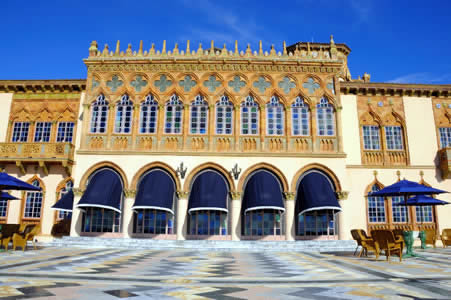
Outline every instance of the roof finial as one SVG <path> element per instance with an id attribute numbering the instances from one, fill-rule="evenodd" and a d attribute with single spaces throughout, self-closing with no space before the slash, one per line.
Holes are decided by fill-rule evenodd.
<path id="1" fill-rule="evenodd" d="M 376 181 L 377 179 L 378 172 L 376 169 L 375 171 L 374 169 L 373 174 L 375 178 Z"/>
<path id="2" fill-rule="evenodd" d="M 300 54 L 299 48 L 299 44 L 296 44 L 296 48 L 294 54 L 296 55 L 294 56 L 299 56 Z"/>
<path id="3" fill-rule="evenodd" d="M 421 169 L 419 173 L 421 180 L 422 183 L 424 180 L 423 178 L 424 174 L 424 173 Z"/>
<path id="4" fill-rule="evenodd" d="M 202 55 L 203 54 L 202 43 L 199 43 L 199 46 L 197 51 L 197 55 Z"/>
<path id="5" fill-rule="evenodd" d="M 307 56 L 311 56 L 310 42 L 307 42 Z"/>
<path id="6" fill-rule="evenodd" d="M 118 39 L 117 41 L 115 53 L 115 56 L 119 56 L 120 54 L 120 42 Z"/>
<path id="7" fill-rule="evenodd" d="M 149 55 L 155 55 L 155 45 L 153 42 L 151 45 L 151 49 L 149 51 Z"/>
<path id="8" fill-rule="evenodd" d="M 259 44 L 259 55 L 263 55 L 262 42 L 260 39 Z"/>
<path id="9" fill-rule="evenodd" d="M 225 42 L 221 51 L 221 55 L 224 56 L 226 56 L 228 53 L 226 46 L 226 44 Z"/>
<path id="10" fill-rule="evenodd" d="M 274 44 L 271 45 L 270 56 L 275 56 L 276 54 L 275 47 L 274 49 Z"/>
<path id="11" fill-rule="evenodd" d="M 286 56 L 287 54 L 286 43 L 287 42 L 283 41 L 283 55 Z"/>
<path id="12" fill-rule="evenodd" d="M 330 43 L 331 45 L 336 43 L 334 43 L 333 35 L 330 35 Z"/>
<path id="13" fill-rule="evenodd" d="M 108 44 L 105 44 L 104 48 L 102 52 L 103 57 L 104 56 L 108 56 L 109 53 Z"/>
<path id="14" fill-rule="evenodd" d="M 189 55 L 190 55 L 190 40 L 187 40 L 186 50 L 186 54 Z"/>
<path id="15" fill-rule="evenodd" d="M 174 46 L 173 53 L 174 55 L 178 55 L 179 54 L 178 43 L 175 43 L 175 48 Z"/>
<path id="16" fill-rule="evenodd" d="M 247 45 L 246 52 L 246 56 L 248 56 L 248 57 L 252 55 L 252 51 L 251 50 L 249 42 Z"/>
<path id="17" fill-rule="evenodd" d="M 397 169 L 396 174 L 398 178 L 398 181 L 402 180 L 401 179 L 401 172 L 402 171 L 398 170 Z"/>
<path id="18" fill-rule="evenodd" d="M 210 54 L 209 52 L 210 55 L 215 55 L 214 40 L 211 40 Z"/>
<path id="19" fill-rule="evenodd" d="M 162 52 L 160 53 L 165 54 L 166 54 L 166 40 L 163 40 L 163 45 Z"/>
<path id="20" fill-rule="evenodd" d="M 131 56 L 132 54 L 132 46 L 129 42 L 128 47 L 126 51 L 126 55 L 128 56 Z"/>
<path id="21" fill-rule="evenodd" d="M 96 40 L 92 41 L 90 46 L 89 49 L 89 56 L 96 56 L 98 51 L 97 44 Z"/>
<path id="22" fill-rule="evenodd" d="M 142 56 L 143 54 L 143 42 L 141 39 L 140 41 L 138 55 L 138 56 Z"/>
<path id="23" fill-rule="evenodd" d="M 239 54 L 238 47 L 238 43 L 236 39 L 235 41 L 235 49 L 234 54 L 237 55 Z"/>

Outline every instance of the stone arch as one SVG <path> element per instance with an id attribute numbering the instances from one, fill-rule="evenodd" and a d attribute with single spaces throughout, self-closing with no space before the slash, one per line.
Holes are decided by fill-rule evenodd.
<path id="1" fill-rule="evenodd" d="M 145 100 L 145 99 L 148 95 L 152 95 L 159 105 L 165 103 L 161 102 L 161 98 L 159 94 L 152 88 L 149 85 L 144 88 L 144 89 L 136 98 L 133 102 L 136 105 L 141 105 Z"/>
<path id="2" fill-rule="evenodd" d="M 99 87 L 96 93 L 94 94 L 88 99 L 88 97 L 85 98 L 87 99 L 86 104 L 93 105 L 93 104 L 97 99 L 100 95 L 104 95 L 106 103 L 107 101 L 109 105 L 111 102 L 112 104 L 110 95 L 109 97 L 109 92 L 103 87 Z"/>
<path id="3" fill-rule="evenodd" d="M 306 172 L 313 169 L 318 170 L 322 172 L 329 177 L 329 178 L 333 183 L 335 188 L 335 192 L 337 193 L 342 191 L 342 188 L 340 182 L 338 178 L 333 171 L 326 166 L 323 165 L 318 163 L 312 163 L 303 167 L 299 170 L 297 171 L 292 180 L 291 185 L 291 191 L 295 193 L 297 192 L 297 185 L 300 177 Z"/>
<path id="4" fill-rule="evenodd" d="M 178 177 L 176 172 L 173 168 L 166 164 L 162 162 L 152 162 L 148 164 L 147 164 L 139 169 L 135 174 L 133 177 L 130 187 L 131 190 L 137 190 L 139 181 L 145 173 L 152 169 L 159 168 L 169 173 L 172 177 L 176 185 L 176 190 L 179 191 L 181 190 L 181 185 L 179 177 Z"/>
<path id="5" fill-rule="evenodd" d="M 319 89 L 315 91 L 312 95 L 318 94 L 319 92 L 317 91 L 321 91 L 321 94 L 324 94 L 324 83 L 322 79 L 318 75 L 310 73 L 309 73 L 304 76 L 300 77 L 300 79 L 298 85 L 299 86 L 301 90 L 305 91 L 305 89 L 303 85 L 310 77 L 314 79 L 319 85 Z"/>
<path id="6" fill-rule="evenodd" d="M 92 166 L 86 171 L 85 172 L 82 177 L 79 184 L 79 188 L 84 189 L 85 191 L 88 178 L 96 171 L 102 168 L 110 168 L 117 172 L 120 175 L 124 185 L 124 190 L 128 188 L 128 181 L 125 172 L 116 164 L 112 162 L 107 161 L 103 161 L 103 162 L 96 163 L 96 164 Z"/>
<path id="7" fill-rule="evenodd" d="M 44 183 L 43 180 L 36 175 L 33 176 L 25 182 L 32 184 L 33 181 L 37 180 L 39 183 L 40 188 L 41 186 L 41 192 L 45 194 L 46 192 L 46 188 Z M 25 192 L 24 194 L 26 194 Z"/>
<path id="8" fill-rule="evenodd" d="M 297 93 L 292 96 L 288 102 L 288 104 L 291 108 L 291 105 L 295 103 L 296 98 L 298 97 L 302 98 L 309 108 L 309 110 L 312 110 L 312 108 L 315 104 L 313 100 L 301 90 L 298 90 Z"/>
<path id="9" fill-rule="evenodd" d="M 383 126 L 383 122 L 381 117 L 369 106 L 367 111 L 360 117 L 360 124 L 363 125 L 378 125 L 379 127 Z"/>
<path id="10" fill-rule="evenodd" d="M 319 101 L 323 98 L 327 99 L 329 103 L 333 106 L 334 110 L 334 112 L 337 112 L 339 105 L 336 99 L 330 95 L 324 92 L 323 92 L 321 96 L 320 98 L 319 96 L 318 102 L 314 105 L 319 104 Z"/>
<path id="11" fill-rule="evenodd" d="M 243 95 L 242 97 L 238 98 L 238 102 L 240 102 L 236 105 L 242 106 L 241 105 L 245 100 L 247 96 L 252 96 L 257 104 L 260 106 L 258 107 L 265 105 L 265 102 L 263 98 L 261 97 L 251 89 L 250 89 L 247 94 Z"/>
<path id="12" fill-rule="evenodd" d="M 275 82 L 272 76 L 268 74 L 264 73 L 258 73 L 256 74 L 250 78 L 248 86 L 250 91 L 254 91 L 255 94 L 259 94 L 266 95 L 271 93 L 272 94 L 275 88 Z M 254 82 L 259 81 L 257 80 L 261 77 L 263 77 L 270 82 L 270 86 L 266 89 L 264 93 L 260 93 L 260 91 L 256 92 L 255 91 L 255 90 L 259 90 L 255 87 L 254 86 Z"/>
<path id="13" fill-rule="evenodd" d="M 282 105 L 283 105 L 285 111 L 286 109 L 286 108 L 289 104 L 289 100 L 281 93 L 276 89 L 274 89 L 268 98 L 265 104 L 271 103 L 270 102 L 271 98 L 274 96 L 278 97 L 279 100 Z"/>
<path id="14" fill-rule="evenodd" d="M 68 177 L 66 178 L 61 181 L 60 182 L 57 186 L 56 191 L 58 193 L 64 188 L 65 188 L 67 182 L 72 181 L 73 185 L 75 183 L 74 179 L 72 177 Z"/>
<path id="15" fill-rule="evenodd" d="M 185 192 L 189 192 L 195 176 L 201 171 L 205 169 L 212 169 L 217 171 L 223 175 L 224 177 L 228 182 L 230 188 L 230 192 L 234 192 L 235 188 L 234 181 L 230 173 L 224 168 L 220 165 L 213 162 L 209 162 L 200 165 L 193 169 L 188 175 L 185 180 L 184 185 L 184 190 Z"/>
<path id="16" fill-rule="evenodd" d="M 281 192 L 288 192 L 289 190 L 288 182 L 285 176 L 282 171 L 273 165 L 266 163 L 258 163 L 246 169 L 240 177 L 238 184 L 238 189 L 236 190 L 240 192 L 244 192 L 244 190 L 243 190 L 246 180 L 249 176 L 251 174 L 259 169 L 265 169 L 272 172 L 273 174 L 277 176 L 280 181 L 282 185 L 283 191 Z"/>
<path id="17" fill-rule="evenodd" d="M 132 88 L 126 87 L 121 87 L 111 98 L 111 104 L 114 104 L 116 107 L 118 103 L 121 99 L 123 97 L 121 96 L 128 95 L 130 100 L 134 105 L 136 102 L 136 95 Z"/>
<path id="18" fill-rule="evenodd" d="M 373 186 L 376 185 L 381 189 L 385 187 L 376 177 L 370 184 L 366 186 L 365 191 L 365 195 L 363 196 L 367 197 L 368 193 L 370 193 L 372 189 Z"/>
<path id="19" fill-rule="evenodd" d="M 161 102 L 160 104 L 165 105 L 170 100 L 171 96 L 175 94 L 176 95 L 179 97 L 183 105 L 190 104 L 190 98 L 185 95 L 182 90 L 177 88 L 178 87 L 172 87 L 164 94 L 160 96 Z"/>
<path id="20" fill-rule="evenodd" d="M 300 90 L 299 87 L 298 78 L 295 78 L 297 77 L 293 75 L 288 73 L 286 73 L 276 77 L 274 81 L 275 85 L 275 88 L 273 94 L 276 90 L 278 94 L 292 95 L 297 93 L 298 90 Z M 280 82 L 286 77 L 292 80 L 292 81 L 295 85 L 295 87 L 290 90 L 289 93 L 285 94 L 283 90 L 279 87 L 279 82 Z"/>

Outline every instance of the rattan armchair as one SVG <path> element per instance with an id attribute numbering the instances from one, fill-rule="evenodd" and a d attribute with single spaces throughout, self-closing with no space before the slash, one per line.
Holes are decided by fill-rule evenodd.
<path id="1" fill-rule="evenodd" d="M 374 240 L 370 237 L 368 237 L 365 231 L 361 229 L 358 229 L 357 231 L 360 237 L 361 241 L 362 249 L 360 253 L 359 252 L 359 257 L 361 257 L 363 253 L 364 254 L 367 256 L 368 255 L 368 251 L 371 251 L 376 252 L 377 250 L 375 247 Z"/>
<path id="2" fill-rule="evenodd" d="M 443 243 L 443 248 L 447 248 L 446 247 L 451 245 L 451 228 L 447 228 L 449 229 L 443 229 L 441 237 L 442 245 Z"/>
<path id="3" fill-rule="evenodd" d="M 13 234 L 19 232 L 20 226 L 19 224 L 2 224 L 2 227 L 0 239 L 0 245 L 3 246 L 7 251 L 10 242 L 13 236 Z"/>
<path id="4" fill-rule="evenodd" d="M 389 260 L 391 254 L 397 254 L 402 262 L 403 241 L 396 240 L 394 235 L 392 231 L 388 230 L 376 230 L 372 232 L 372 236 L 374 240 L 375 244 L 376 252 L 376 259 L 378 259 L 380 251 L 384 250 L 387 260 Z"/>
<path id="5" fill-rule="evenodd" d="M 25 227 L 24 231 L 21 233 L 15 233 L 13 236 L 13 250 L 16 250 L 17 247 L 21 247 L 23 251 L 25 251 L 27 243 L 27 241 L 32 241 L 34 249 L 36 250 L 36 245 L 34 239 L 34 238 L 40 231 L 40 225 L 36 225 L 32 224 L 34 225 L 29 225 Z"/>

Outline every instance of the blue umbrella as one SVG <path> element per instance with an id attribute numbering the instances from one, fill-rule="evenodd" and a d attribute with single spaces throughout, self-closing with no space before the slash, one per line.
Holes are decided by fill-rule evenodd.
<path id="1" fill-rule="evenodd" d="M 59 201 L 56 202 L 52 207 L 52 209 L 64 211 L 72 212 L 74 196 L 74 194 L 72 190 L 70 190 L 61 197 Z"/>
<path id="2" fill-rule="evenodd" d="M 408 199 L 405 203 L 398 203 L 395 205 L 400 206 L 406 206 L 404 205 L 411 206 L 424 206 L 443 205 L 450 204 L 448 202 L 430 197 L 431 196 L 422 195 L 418 195 Z"/>
<path id="3" fill-rule="evenodd" d="M 0 196 L 0 200 L 16 200 L 19 199 L 15 197 L 6 192 L 1 192 Z"/>
<path id="4" fill-rule="evenodd" d="M 26 190 L 39 191 L 42 189 L 39 187 L 37 187 L 27 183 L 12 176 L 11 176 L 4 172 L 0 172 L 0 190 Z"/>
<path id="5" fill-rule="evenodd" d="M 447 193 L 446 191 L 441 190 L 430 187 L 414 182 L 406 180 L 401 180 L 397 182 L 378 191 L 371 192 L 367 195 L 376 197 L 377 196 L 383 197 L 396 196 L 419 195 L 425 195 Z"/>

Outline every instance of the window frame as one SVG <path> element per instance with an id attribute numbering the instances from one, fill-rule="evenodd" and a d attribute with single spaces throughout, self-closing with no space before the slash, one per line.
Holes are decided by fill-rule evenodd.
<path id="1" fill-rule="evenodd" d="M 17 143 L 24 142 L 28 142 L 28 138 L 30 130 L 30 122 L 26 121 L 17 121 L 19 122 L 14 122 L 12 127 L 11 142 L 19 142 Z M 16 126 L 16 125 L 20 125 L 21 126 Z"/>
<path id="2" fill-rule="evenodd" d="M 91 107 L 91 111 L 90 128 L 89 132 L 93 134 L 107 134 L 108 129 L 109 109 L 109 103 L 103 94 L 100 94 L 96 99 L 94 103 L 92 103 Z M 104 126 L 101 125 L 104 124 Z"/>
<path id="3" fill-rule="evenodd" d="M 285 109 L 284 105 L 280 101 L 279 96 L 272 96 L 269 103 L 266 106 L 266 136 L 285 136 Z M 270 114 L 272 114 L 274 118 L 270 118 Z M 270 128 L 270 125 L 273 125 L 273 129 Z M 281 128 L 277 128 L 278 125 L 281 125 Z M 275 132 L 270 133 L 271 129 Z M 280 114 L 280 117 L 277 115 Z"/>
<path id="4" fill-rule="evenodd" d="M 42 121 L 37 121 L 35 124 L 35 129 L 33 142 L 42 143 L 46 143 L 50 142 L 51 136 L 52 126 L 52 122 Z"/>
<path id="5" fill-rule="evenodd" d="M 22 217 L 23 219 L 27 219 L 40 220 L 42 216 L 42 211 L 44 203 L 44 193 L 41 189 L 41 191 L 27 191 L 25 194 L 25 200 L 23 206 L 22 213 Z M 31 185 L 39 187 L 41 187 L 41 183 L 36 179 L 34 179 L 31 184 Z M 35 204 L 39 199 L 39 205 Z M 39 216 L 33 216 L 38 213 Z M 37 211 L 36 207 L 38 206 L 39 208 Z M 30 208 L 28 204 L 32 205 L 31 206 Z"/>
<path id="6" fill-rule="evenodd" d="M 173 94 L 170 98 L 165 104 L 164 127 L 163 131 L 165 135 L 179 135 L 183 134 L 183 124 L 184 106 L 182 101 L 177 94 Z M 173 129 L 178 127 L 176 125 L 177 124 L 176 119 L 176 113 L 180 111 L 180 118 L 178 130 Z M 172 110 L 173 115 L 169 119 L 169 124 L 168 121 L 168 108 L 174 109 Z M 167 125 L 170 124 L 170 127 Z"/>
<path id="7" fill-rule="evenodd" d="M 317 136 L 324 137 L 336 137 L 336 132 L 335 107 L 331 104 L 329 99 L 325 97 L 321 97 L 320 102 L 316 106 L 316 114 L 317 132 Z M 330 124 L 332 127 L 332 134 L 329 134 L 329 129 L 327 128 Z M 325 131 L 321 134 L 321 130 Z"/>
<path id="8" fill-rule="evenodd" d="M 240 135 L 247 136 L 258 136 L 260 132 L 260 109 L 258 104 L 255 100 L 255 99 L 252 95 L 248 95 L 242 103 L 241 101 L 240 110 Z M 256 115 L 256 122 L 254 122 L 255 126 L 256 124 L 255 132 L 255 134 L 252 128 L 253 122 L 252 124 L 252 114 L 255 113 Z M 244 133 L 244 123 L 247 123 L 249 127 L 246 130 L 250 131 L 248 133 Z M 250 108 L 255 108 L 253 107 L 257 108 L 255 112 L 250 111 Z M 245 120 L 244 114 L 247 113 L 246 122 L 244 122 Z M 249 110 L 249 112 L 244 112 L 245 108 Z"/>
<path id="9" fill-rule="evenodd" d="M 189 135 L 208 135 L 208 120 L 209 110 L 208 103 L 205 99 L 205 97 L 199 94 L 195 98 L 191 103 L 190 108 L 189 131 Z M 206 116 L 202 116 L 203 113 Z M 206 132 L 202 132 L 202 128 L 204 131 Z"/>
<path id="10" fill-rule="evenodd" d="M 392 151 L 403 151 L 405 150 L 404 143 L 403 130 L 402 126 L 396 125 L 392 125 L 388 126 L 384 126 L 384 130 L 386 145 L 387 150 Z M 397 145 L 396 140 L 397 142 L 396 137 L 399 137 L 398 143 L 400 146 L 400 148 L 396 148 Z M 397 136 L 395 133 L 395 129 L 399 131 Z M 392 143 L 388 142 L 392 139 L 393 139 Z M 392 131 L 389 135 L 388 131 Z"/>
<path id="11" fill-rule="evenodd" d="M 75 127 L 75 123 L 70 121 L 59 121 L 58 124 L 56 142 L 63 142 L 72 143 L 73 139 L 74 131 Z M 70 141 L 66 140 L 69 135 L 70 137 Z M 59 137 L 63 136 L 62 137 L 62 138 Z"/>
<path id="12" fill-rule="evenodd" d="M 153 95 L 150 94 L 146 96 L 145 100 L 141 102 L 140 109 L 139 130 L 139 134 L 156 134 L 158 129 L 159 106 L 157 101 Z M 152 129 L 152 119 L 154 119 L 153 124 L 153 132 Z M 146 107 L 146 110 L 142 109 Z M 154 111 L 151 109 L 155 109 Z"/>
<path id="13" fill-rule="evenodd" d="M 233 135 L 234 127 L 234 107 L 228 96 L 225 95 L 224 94 L 216 104 L 215 107 L 215 134 L 218 135 Z M 227 133 L 227 124 L 228 126 L 227 117 L 228 109 L 230 109 L 230 113 L 231 115 L 229 124 L 230 126 L 230 133 Z M 223 114 L 221 123 L 218 121 L 219 119 L 218 113 L 219 115 L 219 113 Z M 219 123 L 222 127 L 222 129 L 217 128 Z M 222 133 L 218 132 L 218 130 L 222 130 L 223 132 Z M 220 113 L 219 110 L 219 109 L 223 110 Z"/>
<path id="14" fill-rule="evenodd" d="M 122 134 L 126 135 L 132 133 L 133 121 L 133 102 L 130 98 L 128 94 L 125 94 L 121 96 L 121 98 L 116 104 L 115 111 L 115 115 L 114 134 Z"/>
<path id="15" fill-rule="evenodd" d="M 440 149 L 451 147 L 451 127 L 439 127 L 439 137 Z M 444 140 L 446 140 L 446 146 L 443 145 Z M 444 133 L 445 135 L 441 134 Z M 447 132 L 442 132 L 445 131 Z"/>
<path id="16" fill-rule="evenodd" d="M 380 151 L 381 149 L 381 143 L 380 126 L 378 125 L 362 125 L 362 133 L 363 145 L 363 149 L 366 150 Z M 367 133 L 369 133 L 369 135 L 365 135 L 365 128 L 368 128 Z M 375 139 L 377 136 L 377 149 L 375 146 Z M 369 140 L 369 145 L 365 142 Z M 377 129 L 375 132 L 374 129 Z M 373 133 L 377 133 L 376 135 Z"/>
<path id="17" fill-rule="evenodd" d="M 310 126 L 311 114 L 310 107 L 302 97 L 297 96 L 291 106 L 291 119 L 292 123 L 291 134 L 293 136 L 298 136 L 303 137 L 311 136 L 311 124 Z M 295 121 L 295 114 L 298 114 L 297 121 Z M 295 130 L 299 130 L 299 134 L 295 134 Z M 306 121 L 306 129 L 305 126 L 304 121 Z M 294 129 L 297 125 L 298 129 Z"/>
<path id="18" fill-rule="evenodd" d="M 244 220 L 244 236 L 249 237 L 254 237 L 277 236 L 282 236 L 285 234 L 285 230 L 284 217 L 285 213 L 283 211 L 275 209 L 258 209 L 252 210 L 246 212 L 242 215 Z M 272 219 L 270 220 L 273 224 L 272 230 L 273 234 L 265 234 L 265 214 L 272 214 Z M 261 226 L 254 226 L 254 215 L 257 220 L 260 216 L 261 220 L 256 224 Z M 277 221 L 277 216 L 279 216 L 279 221 Z M 262 234 L 258 234 L 260 229 Z M 254 230 L 258 231 L 254 234 Z"/>
<path id="19" fill-rule="evenodd" d="M 65 183 L 64 187 L 59 190 L 59 196 L 57 200 L 58 201 L 67 193 L 71 190 L 73 189 L 74 185 L 73 180 L 69 180 Z M 67 216 L 71 216 L 73 212 L 57 210 L 56 219 L 58 221 L 65 219 L 66 219 Z"/>
<path id="20" fill-rule="evenodd" d="M 367 196 L 367 220 L 369 224 L 386 224 L 387 222 L 387 209 L 385 201 L 386 200 L 382 197 Z M 376 217 L 376 221 L 371 220 L 370 205 L 370 201 L 373 200 L 376 205 L 373 207 L 375 207 Z M 378 210 L 380 207 L 381 201 L 382 199 L 383 215 L 383 221 L 379 220 Z M 382 188 L 376 184 L 373 184 L 371 188 L 371 192 L 379 191 Z"/>

